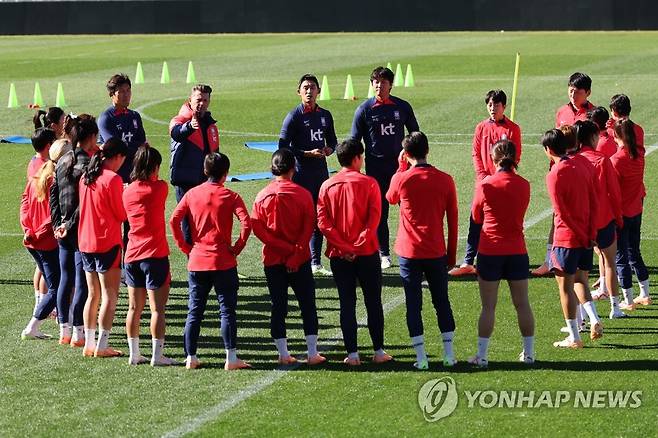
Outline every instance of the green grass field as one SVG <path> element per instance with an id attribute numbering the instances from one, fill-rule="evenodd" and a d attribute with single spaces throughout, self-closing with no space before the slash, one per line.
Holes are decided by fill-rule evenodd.
<path id="1" fill-rule="evenodd" d="M 21 243 L 18 211 L 31 145 L 2 145 L 0 251 L 0 436 L 141 436 L 294 435 L 317 436 L 410 435 L 571 435 L 658 436 L 658 306 L 639 309 L 627 320 L 605 321 L 605 338 L 579 351 L 556 351 L 552 346 L 563 323 L 554 279 L 531 279 L 530 296 L 536 319 L 537 365 L 530 369 L 515 362 L 522 345 L 506 285 L 501 287 L 496 330 L 491 341 L 489 372 L 477 372 L 462 363 L 452 370 L 440 366 L 440 341 L 428 294 L 424 312 L 431 371 L 414 372 L 397 264 L 383 275 L 387 350 L 397 359 L 391 365 L 348 370 L 343 366 L 336 291 L 332 279 L 317 280 L 321 343 L 331 362 L 317 369 L 277 370 L 276 351 L 269 335 L 269 301 L 260 258 L 261 245 L 253 236 L 239 259 L 239 271 L 248 277 L 241 283 L 238 316 L 240 353 L 256 367 L 253 371 L 226 373 L 216 307 L 208 307 L 198 356 L 208 367 L 192 372 L 180 368 L 127 367 L 125 359 L 91 360 L 53 341 L 23 342 L 19 336 L 31 313 L 33 262 Z M 413 65 L 417 87 L 393 89 L 393 93 L 409 101 L 431 142 L 430 162 L 454 176 L 460 197 L 460 236 L 466 235 L 473 184 L 470 145 L 474 125 L 487 116 L 482 97 L 492 88 L 504 88 L 510 97 L 516 51 L 522 54 L 516 117 L 525 137 L 520 173 L 532 182 L 532 200 L 526 219 L 534 225 L 525 230 L 533 266 L 542 261 L 549 221 L 545 212 L 550 206 L 543 181 L 548 163 L 538 143 L 541 133 L 553 127 L 555 109 L 566 102 L 566 81 L 571 72 L 584 71 L 593 78 L 592 102 L 606 106 L 612 94 L 627 93 L 633 102 L 632 118 L 645 128 L 647 145 L 658 145 L 658 108 L 654 103 L 658 78 L 658 32 L 330 34 L 149 36 L 64 36 L 0 37 L 0 135 L 30 135 L 32 112 L 26 108 L 38 79 L 47 105 L 54 105 L 57 81 L 63 83 L 70 112 L 98 114 L 109 105 L 104 83 L 116 71 L 134 75 L 137 62 L 142 61 L 147 83 L 133 86 L 133 106 L 142 112 L 149 141 L 169 159 L 167 124 L 190 91 L 184 80 L 188 61 L 194 61 L 197 79 L 214 87 L 211 109 L 219 124 L 222 150 L 232 158 L 232 173 L 266 171 L 269 166 L 269 153 L 245 150 L 244 141 L 276 140 L 284 116 L 297 102 L 296 81 L 305 71 L 328 76 L 333 100 L 323 104 L 334 116 L 339 139 L 348 135 L 354 110 L 367 91 L 369 71 L 389 62 Z M 640 408 L 468 408 L 465 390 L 573 391 L 578 390 L 643 391 Z M 480 300 L 476 281 L 451 281 L 450 294 L 457 325 L 455 345 L 458 360 L 463 361 L 475 351 Z M 182 335 L 186 312 L 187 283 L 184 258 L 171 241 L 173 285 L 168 309 L 167 354 L 183 360 Z M 657 301 L 658 214 L 657 153 L 646 158 L 646 204 L 642 246 Z M 461 396 L 454 414 L 435 423 L 426 423 L 417 402 L 418 391 L 427 380 L 452 376 Z M 292 351 L 300 355 L 305 350 L 298 307 L 291 301 L 288 328 Z M 127 290 L 123 288 L 110 344 L 127 351 L 124 328 Z M 250 204 L 265 181 L 227 184 Z M 358 101 L 340 101 L 347 73 L 353 75 Z M 10 82 L 15 82 L 21 109 L 5 109 Z M 159 85 L 161 64 L 167 60 L 173 83 Z M 367 330 L 359 330 L 362 357 L 370 356 Z M 143 322 L 142 349 L 151 352 L 147 324 Z M 391 230 L 397 227 L 397 208 L 391 208 Z M 56 335 L 56 323 L 48 321 L 43 330 Z M 608 315 L 608 303 L 598 304 L 600 315 Z M 171 192 L 166 215 L 170 215 L 175 201 Z M 161 178 L 168 179 L 168 169 L 163 167 Z"/>

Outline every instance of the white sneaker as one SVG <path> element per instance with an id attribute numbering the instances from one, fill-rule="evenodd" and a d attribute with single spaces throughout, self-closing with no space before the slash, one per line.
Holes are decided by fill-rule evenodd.
<path id="1" fill-rule="evenodd" d="M 580 333 L 584 333 L 589 331 L 586 324 L 584 323 L 580 325 L 579 331 Z M 569 334 L 569 327 L 565 326 L 560 328 L 560 332 Z"/>
<path id="2" fill-rule="evenodd" d="M 446 356 L 443 357 L 443 362 L 442 362 L 444 367 L 451 367 L 455 366 L 458 362 L 454 357 Z"/>
<path id="3" fill-rule="evenodd" d="M 528 355 L 526 355 L 525 351 L 522 351 L 519 355 L 519 361 L 526 364 L 534 364 L 535 362 L 535 358 Z"/>
<path id="4" fill-rule="evenodd" d="M 627 318 L 628 316 L 627 314 L 620 310 L 614 311 L 616 310 L 611 310 L 609 315 L 609 319 L 614 319 Z"/>
<path id="5" fill-rule="evenodd" d="M 152 358 L 150 362 L 150 365 L 154 367 L 159 366 L 174 366 L 179 365 L 181 364 L 173 359 L 163 356 L 161 356 L 157 361 Z"/>
<path id="6" fill-rule="evenodd" d="M 393 265 L 392 264 L 390 256 L 381 256 L 381 269 L 384 270 L 389 268 Z"/>
<path id="7" fill-rule="evenodd" d="M 46 334 L 38 330 L 33 331 L 29 331 L 26 329 L 22 331 L 21 335 L 21 339 L 24 340 L 30 340 L 34 339 L 43 340 L 52 338 L 52 336 L 48 334 Z"/>
<path id="8" fill-rule="evenodd" d="M 600 300 L 604 300 L 609 298 L 608 292 L 602 289 L 604 288 L 598 288 L 598 289 L 594 291 L 591 293 L 592 299 L 592 300 L 596 301 Z"/>
<path id="9" fill-rule="evenodd" d="M 484 369 L 488 368 L 488 360 L 486 359 L 481 358 L 476 355 L 468 359 L 468 363 L 477 367 L 478 368 Z"/>
<path id="10" fill-rule="evenodd" d="M 313 265 L 311 266 L 312 270 L 313 275 L 314 274 L 326 276 L 331 276 L 332 272 L 326 269 L 321 265 Z"/>
<path id="11" fill-rule="evenodd" d="M 137 357 L 130 357 L 128 361 L 128 364 L 131 365 L 138 365 L 148 363 L 149 361 L 145 356 L 141 355 Z"/>

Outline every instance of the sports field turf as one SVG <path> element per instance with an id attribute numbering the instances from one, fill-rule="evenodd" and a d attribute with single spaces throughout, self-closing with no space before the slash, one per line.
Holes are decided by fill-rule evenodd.
<path id="1" fill-rule="evenodd" d="M 441 345 L 428 294 L 425 300 L 425 329 L 431 367 L 429 372 L 413 371 L 414 352 L 409 345 L 401 284 L 395 266 L 384 273 L 387 349 L 397 360 L 390 365 L 347 370 L 341 362 L 344 354 L 339 334 L 337 294 L 332 279 L 317 280 L 321 341 L 331 362 L 317 369 L 276 370 L 276 351 L 269 337 L 269 302 L 260 259 L 261 244 L 252 236 L 239 261 L 239 272 L 248 277 L 241 282 L 238 313 L 239 352 L 255 367 L 254 371 L 224 373 L 224 359 L 215 307 L 208 307 L 198 356 L 208 366 L 193 372 L 180 368 L 127 367 L 127 359 L 90 360 L 54 341 L 22 342 L 19 336 L 33 309 L 32 261 L 22 244 L 17 210 L 32 146 L 1 144 L 0 247 L 0 436 L 86 436 L 275 435 L 410 435 L 570 435 L 657 436 L 658 430 L 658 304 L 637 310 L 627 320 L 604 321 L 605 337 L 579 351 L 556 351 L 550 343 L 561 338 L 562 319 L 555 282 L 552 278 L 530 280 L 530 297 L 536 319 L 537 364 L 529 369 L 515 361 L 522 346 L 506 285 L 501 287 L 496 329 L 490 346 L 490 371 L 476 372 L 462 362 L 475 351 L 479 296 L 475 279 L 450 282 L 450 294 L 457 325 L 455 345 L 459 365 L 452 370 L 440 367 Z M 587 72 L 593 79 L 592 103 L 607 106 L 611 94 L 628 93 L 633 103 L 632 119 L 644 126 L 649 153 L 658 145 L 658 112 L 655 95 L 658 84 L 658 33 L 493 33 L 134 36 L 0 37 L 0 134 L 31 134 L 29 102 L 38 79 L 47 105 L 54 105 L 57 81 L 63 83 L 69 110 L 97 115 L 109 105 L 104 82 L 117 71 L 134 76 L 137 61 L 143 63 L 146 83 L 133 86 L 133 107 L 143 114 L 148 140 L 168 158 L 167 126 L 191 88 L 183 82 L 188 61 L 193 60 L 198 81 L 213 85 L 211 109 L 218 121 L 222 150 L 231 157 L 233 174 L 268 170 L 269 153 L 245 150 L 244 141 L 276 140 L 283 117 L 297 102 L 296 79 L 307 71 L 328 77 L 333 100 L 321 104 L 333 113 L 339 138 L 347 136 L 355 108 L 367 92 L 367 78 L 373 67 L 389 62 L 413 65 L 416 88 L 394 88 L 393 93 L 411 102 L 421 127 L 431 139 L 430 161 L 455 177 L 459 195 L 461 237 L 466 235 L 473 184 L 470 145 L 474 125 L 487 116 L 482 98 L 490 88 L 504 88 L 510 97 L 515 52 L 522 55 L 516 119 L 523 129 L 524 145 L 520 173 L 532 182 L 527 235 L 532 266 L 542 261 L 550 207 L 544 184 L 547 161 L 538 143 L 540 134 L 553 127 L 555 109 L 566 102 L 566 78 L 575 71 Z M 464 391 L 573 391 L 578 390 L 643 391 L 640 408 L 573 408 L 573 403 L 557 408 L 469 408 Z M 186 272 L 184 258 L 171 241 L 173 281 L 168 313 L 166 354 L 183 360 L 182 333 L 186 311 Z M 652 297 L 657 302 L 656 261 L 658 256 L 657 153 L 646 160 L 647 197 L 645 204 L 642 250 L 651 273 Z M 460 399 L 454 414 L 435 423 L 426 423 L 417 403 L 417 392 L 427 380 L 447 376 L 455 379 Z M 124 325 L 127 290 L 123 288 L 110 344 L 127 352 Z M 292 353 L 305 351 L 298 308 L 292 299 L 288 327 Z M 265 181 L 227 184 L 250 204 Z M 353 75 L 358 101 L 340 101 L 347 73 Z M 15 82 L 21 109 L 5 109 L 10 82 Z M 370 356 L 368 330 L 359 330 L 362 359 Z M 161 64 L 168 62 L 173 83 L 159 85 Z M 142 325 L 142 349 L 151 352 L 147 324 Z M 397 227 L 397 208 L 391 208 L 391 230 Z M 43 330 L 56 335 L 55 322 L 46 322 Z M 608 316 L 608 303 L 599 303 L 599 314 Z M 171 192 L 166 217 L 175 204 Z M 168 170 L 164 165 L 160 175 L 167 180 Z M 457 256 L 463 256 L 463 238 Z"/>

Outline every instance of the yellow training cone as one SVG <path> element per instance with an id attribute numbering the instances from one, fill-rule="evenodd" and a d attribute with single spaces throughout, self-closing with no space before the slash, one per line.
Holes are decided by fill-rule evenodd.
<path id="1" fill-rule="evenodd" d="M 166 61 L 164 61 L 163 64 L 160 83 L 162 84 L 166 84 L 170 83 L 170 77 L 169 72 L 168 65 Z"/>
<path id="2" fill-rule="evenodd" d="M 9 96 L 7 108 L 16 108 L 19 106 L 16 92 L 15 85 L 14 83 L 11 83 L 10 86 Z"/>
<path id="3" fill-rule="evenodd" d="M 57 107 L 62 108 L 66 106 L 66 104 L 62 83 L 58 82 L 56 98 L 56 105 Z"/>
<path id="4" fill-rule="evenodd" d="M 44 104 L 39 84 L 38 82 L 35 82 L 34 92 L 33 103 L 34 106 L 42 107 L 45 105 Z"/>
<path id="5" fill-rule="evenodd" d="M 353 100 L 356 98 L 354 92 L 352 79 L 351 74 L 348 74 L 347 77 L 344 96 L 343 99 L 348 100 Z"/>
<path id="6" fill-rule="evenodd" d="M 403 86 L 404 84 L 404 78 L 401 65 L 398 62 L 396 69 L 393 86 Z"/>
<path id="7" fill-rule="evenodd" d="M 144 82 L 144 77 L 143 70 L 141 62 L 139 62 L 138 61 L 135 75 L 135 79 L 134 83 L 137 84 L 143 84 Z"/>
<path id="8" fill-rule="evenodd" d="M 408 64 L 407 66 L 405 78 L 404 83 L 404 87 L 413 87 L 415 86 L 413 73 L 412 70 L 411 64 Z"/>
<path id="9" fill-rule="evenodd" d="M 318 100 L 322 101 L 326 101 L 331 100 L 331 98 L 328 81 L 326 75 L 324 75 L 322 81 L 321 91 Z"/>
<path id="10" fill-rule="evenodd" d="M 192 61 L 189 61 L 186 79 L 186 83 L 188 84 L 192 83 L 196 83 L 196 80 L 195 73 Z"/>

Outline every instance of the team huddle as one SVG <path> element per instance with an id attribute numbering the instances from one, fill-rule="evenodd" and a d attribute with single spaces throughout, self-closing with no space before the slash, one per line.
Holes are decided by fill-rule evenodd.
<path id="1" fill-rule="evenodd" d="M 227 371 L 252 367 L 237 355 L 238 258 L 252 231 L 263 244 L 262 258 L 271 304 L 270 331 L 282 366 L 298 362 L 287 349 L 288 288 L 292 288 L 301 310 L 309 367 L 327 361 L 318 351 L 318 324 L 314 275 L 333 276 L 339 297 L 341 327 L 348 366 L 360 366 L 356 313 L 357 284 L 362 291 L 375 364 L 394 360 L 385 350 L 381 271 L 391 267 L 388 220 L 389 205 L 399 205 L 399 224 L 395 241 L 406 306 L 406 320 L 418 370 L 429 369 L 421 311 L 424 279 L 429 289 L 443 343 L 443 366 L 457 364 L 453 348 L 455 324 L 448 293 L 448 277 L 477 274 L 482 304 L 476 354 L 467 362 L 486 369 L 500 279 L 508 282 L 522 338 L 521 363 L 534 364 L 534 319 L 528 296 L 529 259 L 522 228 L 531 193 L 530 183 L 516 172 L 522 153 L 521 128 L 504 115 L 508 98 L 502 90 L 490 90 L 484 98 L 489 117 L 475 127 L 472 154 L 476 177 L 464 263 L 455 267 L 458 235 L 457 191 L 452 177 L 428 163 L 429 145 L 408 102 L 391 95 L 394 73 L 380 66 L 369 77 L 376 95 L 363 102 L 355 112 L 350 139 L 338 142 L 331 113 L 317 104 L 320 87 L 315 75 L 302 75 L 297 90 L 302 102 L 284 118 L 278 148 L 271 157 L 272 181 L 258 193 L 250 212 L 239 194 L 225 187 L 231 160 L 219 151 L 219 131 L 209 109 L 212 88 L 198 84 L 169 125 L 171 140 L 170 176 L 177 203 L 168 223 L 176 244 L 187 257 L 189 297 L 184 333 L 185 367 L 192 370 L 202 366 L 197 356 L 200 330 L 210 292 L 214 288 L 219 305 Z M 131 81 L 120 73 L 111 77 L 106 88 L 113 104 L 96 119 L 89 114 L 67 115 L 57 106 L 36 114 L 32 143 L 37 153 L 28 165 L 28 180 L 21 202 L 22 241 L 38 265 L 34 273 L 35 307 L 22 339 L 47 339 L 39 327 L 55 311 L 60 329 L 59 344 L 81 348 L 83 356 L 100 358 L 124 356 L 108 344 L 122 281 L 128 286 L 129 302 L 126 325 L 130 365 L 150 362 L 140 351 L 139 326 L 147 299 L 151 312 L 152 366 L 177 365 L 163 353 L 166 327 L 165 311 L 171 282 L 165 213 L 169 185 L 158 177 L 163 156 L 147 143 L 140 114 L 130 109 Z M 534 275 L 555 274 L 565 323 L 566 338 L 553 344 L 558 348 L 583 348 L 580 332 L 589 332 L 592 341 L 603 337 L 603 324 L 592 301 L 610 298 L 610 319 L 623 318 L 638 305 L 650 305 L 648 272 L 639 249 L 644 192 L 644 132 L 630 119 L 631 105 L 627 95 L 613 95 L 608 109 L 590 104 L 591 78 L 576 72 L 569 79 L 569 102 L 557 111 L 555 127 L 540 139 L 550 163 L 546 184 L 554 212 L 544 265 L 533 271 Z M 595 251 L 599 258 L 598 289 L 591 294 L 588 281 Z M 330 178 L 326 158 L 335 153 L 341 169 Z M 324 238 L 330 271 L 321 265 Z M 639 281 L 640 296 L 634 297 L 632 275 Z M 239 222 L 239 237 L 232 239 L 234 216 Z"/>

